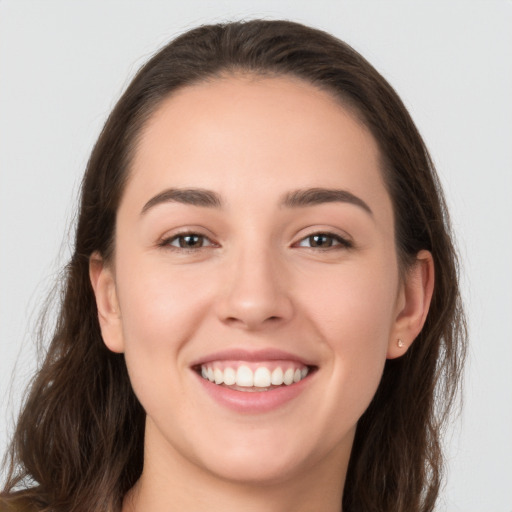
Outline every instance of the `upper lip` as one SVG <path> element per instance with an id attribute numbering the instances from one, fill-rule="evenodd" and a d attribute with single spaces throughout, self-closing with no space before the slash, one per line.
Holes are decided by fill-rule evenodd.
<path id="1" fill-rule="evenodd" d="M 249 350 L 241 348 L 233 348 L 211 353 L 196 360 L 191 363 L 192 368 L 214 361 L 245 361 L 250 362 L 284 360 L 287 361 L 295 361 L 307 366 L 314 366 L 313 362 L 306 359 L 295 354 L 278 349 L 271 348 L 255 350 Z"/>

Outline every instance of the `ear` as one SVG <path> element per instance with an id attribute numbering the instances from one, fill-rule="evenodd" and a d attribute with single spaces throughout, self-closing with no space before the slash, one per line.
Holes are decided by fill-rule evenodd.
<path id="1" fill-rule="evenodd" d="M 122 332 L 122 325 L 114 275 L 110 265 L 107 265 L 99 253 L 95 252 L 91 256 L 89 260 L 89 273 L 92 286 L 94 291 L 98 312 L 98 318 L 103 339 L 105 344 L 111 351 L 119 353 L 124 352 L 124 342 Z"/>
<path id="2" fill-rule="evenodd" d="M 416 261 L 407 272 L 401 285 L 397 302 L 396 315 L 388 346 L 387 359 L 393 359 L 404 354 L 423 328 L 429 309 L 434 287 L 434 265 L 432 256 L 429 251 L 423 250 L 417 254 Z"/>

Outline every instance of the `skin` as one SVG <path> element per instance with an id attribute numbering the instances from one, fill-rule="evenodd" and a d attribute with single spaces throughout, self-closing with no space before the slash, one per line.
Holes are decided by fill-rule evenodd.
<path id="1" fill-rule="evenodd" d="M 103 337 L 110 350 L 124 353 L 134 390 L 147 412 L 144 471 L 140 480 L 125 500 L 124 510 L 255 511 L 340 511 L 345 476 L 356 425 L 377 389 L 386 359 L 403 355 L 423 326 L 433 289 L 433 266 L 430 254 L 423 250 L 410 270 L 400 273 L 397 262 L 392 204 L 381 175 L 377 145 L 367 129 L 328 93 L 296 79 L 233 76 L 181 89 L 162 103 L 143 130 L 117 217 L 114 259 L 107 265 L 97 253 L 91 259 L 91 281 L 95 291 Z M 317 367 L 300 394 L 279 408 L 256 414 L 243 414 L 220 405 L 209 396 L 190 364 L 214 351 L 240 347 L 250 350 L 276 348 L 290 352 Z M 282 206 L 283 197 L 297 189 L 320 188 L 346 190 L 364 202 L 372 212 L 352 202 L 336 201 L 298 207 Z M 156 203 L 141 213 L 148 201 L 169 188 L 200 188 L 215 192 L 222 199 L 222 207 L 206 207 L 171 201 Z M 179 232 L 202 234 L 205 246 L 191 249 L 179 248 Z M 323 247 L 311 247 L 313 233 L 330 233 Z"/>

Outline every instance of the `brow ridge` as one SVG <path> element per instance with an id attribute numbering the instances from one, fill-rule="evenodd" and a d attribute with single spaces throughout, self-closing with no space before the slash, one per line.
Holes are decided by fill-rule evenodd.
<path id="1" fill-rule="evenodd" d="M 347 190 L 316 187 L 313 188 L 301 189 L 289 192 L 284 196 L 281 202 L 282 206 L 288 208 L 298 208 L 319 205 L 324 203 L 339 202 L 352 204 L 361 208 L 371 215 L 374 215 L 368 204 L 360 198 Z M 222 202 L 221 197 L 215 192 L 210 190 L 198 188 L 170 188 L 159 193 L 150 199 L 142 208 L 141 215 L 157 205 L 172 202 L 176 202 L 196 206 L 210 208 L 222 208 Z"/>
<path id="2" fill-rule="evenodd" d="M 144 206 L 141 211 L 141 215 L 145 213 L 152 208 L 160 204 L 174 202 L 202 207 L 213 208 L 220 208 L 222 204 L 220 197 L 217 193 L 209 190 L 198 188 L 170 188 L 159 193 L 150 199 Z"/>
<path id="3" fill-rule="evenodd" d="M 325 203 L 339 202 L 352 204 L 361 208 L 373 216 L 373 212 L 367 203 L 359 197 L 346 190 L 325 188 L 316 187 L 316 188 L 301 189 L 287 193 L 283 198 L 282 205 L 288 208 L 296 208 L 313 206 Z"/>

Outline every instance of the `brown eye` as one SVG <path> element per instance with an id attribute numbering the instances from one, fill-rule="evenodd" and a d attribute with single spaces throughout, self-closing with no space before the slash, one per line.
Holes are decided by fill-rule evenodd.
<path id="1" fill-rule="evenodd" d="M 203 236 L 194 234 L 188 234 L 177 237 L 177 239 L 181 248 L 197 248 L 203 246 L 204 238 Z"/>
<path id="2" fill-rule="evenodd" d="M 330 247 L 332 246 L 334 242 L 333 237 L 325 234 L 316 234 L 309 237 L 308 238 L 309 246 L 312 247 L 319 247 L 323 248 Z"/>
<path id="3" fill-rule="evenodd" d="M 171 246 L 172 248 L 187 249 L 200 249 L 206 247 L 214 245 L 208 238 L 202 235 L 195 233 L 184 233 L 170 238 L 163 241 L 160 245 L 163 246 Z"/>
<path id="4" fill-rule="evenodd" d="M 316 233 L 306 237 L 299 242 L 298 246 L 300 247 L 315 248 L 319 249 L 340 248 L 348 248 L 352 247 L 352 243 L 337 235 L 332 234 L 328 233 Z"/>

